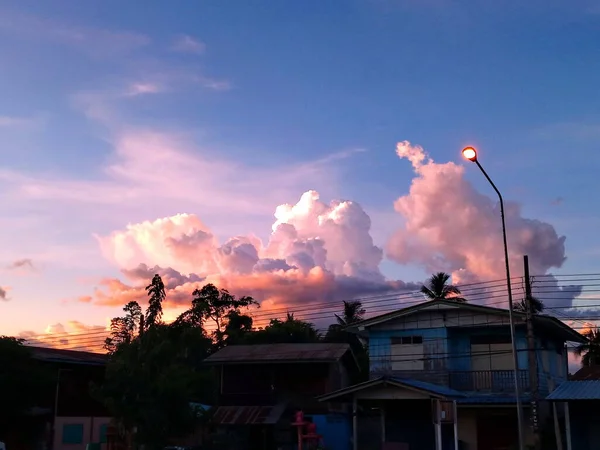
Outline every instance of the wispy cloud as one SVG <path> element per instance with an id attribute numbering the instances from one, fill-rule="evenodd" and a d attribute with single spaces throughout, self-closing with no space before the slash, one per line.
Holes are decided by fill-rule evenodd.
<path id="1" fill-rule="evenodd" d="M 1 301 L 5 301 L 9 300 L 8 296 L 8 292 L 10 289 L 10 287 L 4 286 L 0 286 L 0 299 Z"/>
<path id="2" fill-rule="evenodd" d="M 126 55 L 149 44 L 151 39 L 143 34 L 130 31 L 104 29 L 100 28 L 77 26 L 50 19 L 41 18 L 25 14 L 2 11 L 0 15 L 0 32 L 25 38 L 69 46 L 85 53 L 92 57 L 107 58 Z"/>
<path id="3" fill-rule="evenodd" d="M 33 126 L 39 123 L 39 119 L 37 118 L 0 115 L 0 128 L 25 128 Z"/>
<path id="4" fill-rule="evenodd" d="M 206 49 L 206 44 L 188 35 L 179 35 L 175 40 L 171 48 L 174 52 L 187 53 L 199 55 L 204 53 Z"/>
<path id="5" fill-rule="evenodd" d="M 159 93 L 164 92 L 165 88 L 157 83 L 152 83 L 135 83 L 131 84 L 125 94 L 126 96 L 133 97 L 142 95 L 155 94 Z"/>
<path id="6" fill-rule="evenodd" d="M 595 141 L 600 140 L 600 122 L 584 122 L 580 123 L 574 122 L 566 122 L 548 125 L 534 130 L 534 136 L 543 139 L 550 139 L 565 138 L 583 141 Z"/>
<path id="7" fill-rule="evenodd" d="M 7 269 L 14 269 L 27 268 L 32 269 L 34 268 L 33 261 L 29 258 L 23 258 L 14 261 L 8 265 Z"/>

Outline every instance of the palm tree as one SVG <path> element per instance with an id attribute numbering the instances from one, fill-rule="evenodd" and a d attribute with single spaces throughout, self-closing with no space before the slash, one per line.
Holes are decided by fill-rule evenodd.
<path id="1" fill-rule="evenodd" d="M 343 311 L 341 316 L 334 314 L 336 318 L 337 322 L 340 327 L 344 327 L 363 320 L 366 311 L 359 300 L 354 301 L 343 301 Z"/>
<path id="2" fill-rule="evenodd" d="M 545 307 L 542 301 L 534 297 L 530 297 L 531 310 L 532 314 L 539 314 L 543 312 Z M 518 312 L 525 313 L 527 312 L 527 299 L 522 299 L 522 300 L 513 305 L 513 310 Z"/>
<path id="3" fill-rule="evenodd" d="M 466 302 L 466 298 L 460 297 L 461 293 L 460 289 L 456 286 L 448 283 L 450 276 L 449 274 L 443 272 L 439 272 L 432 275 L 421 288 L 421 293 L 427 298 L 431 300 L 441 299 L 458 302 Z"/>
<path id="4" fill-rule="evenodd" d="M 581 360 L 582 366 L 586 367 L 600 365 L 600 330 L 597 328 L 592 328 L 582 334 L 588 339 L 588 342 L 582 344 L 577 347 L 574 352 L 579 356 L 583 355 Z"/>

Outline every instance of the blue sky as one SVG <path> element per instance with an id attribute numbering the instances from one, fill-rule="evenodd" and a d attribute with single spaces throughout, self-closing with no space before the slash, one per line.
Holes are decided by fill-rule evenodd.
<path id="1" fill-rule="evenodd" d="M 415 172 L 395 155 L 396 143 L 405 139 L 424 148 L 436 162 L 461 164 L 460 149 L 469 143 L 479 147 L 483 163 L 507 198 L 521 203 L 525 217 L 547 221 L 566 239 L 568 260 L 558 272 L 600 272 L 597 205 L 600 129 L 599 53 L 600 9 L 593 2 L 539 1 L 519 2 L 362 0 L 318 2 L 245 1 L 168 3 L 155 1 L 41 2 L 0 0 L 0 138 L 3 166 L 0 188 L 6 201 L 1 241 L 6 266 L 19 259 L 30 258 L 36 269 L 28 272 L 3 271 L 0 286 L 10 287 L 0 320 L 2 331 L 41 330 L 47 325 L 72 320 L 101 325 L 119 309 L 71 301 L 92 291 L 100 277 L 118 277 L 122 268 L 103 255 L 94 234 L 105 236 L 128 225 L 181 213 L 196 213 L 222 241 L 231 235 L 253 233 L 266 241 L 278 203 L 295 203 L 304 191 L 316 188 L 325 202 L 335 198 L 357 200 L 372 218 L 375 243 L 381 246 L 403 221 L 393 210 L 393 201 L 408 192 Z M 184 141 L 187 152 L 220 164 L 197 166 L 207 171 L 236 166 L 210 182 L 191 185 L 187 197 L 178 192 L 153 202 L 151 189 L 143 204 L 121 202 L 121 188 L 107 185 L 105 169 L 119 157 L 117 141 L 131 139 L 142 154 L 147 143 L 140 130 Z M 428 274 L 422 264 L 399 265 L 385 260 L 380 269 L 389 277 L 418 282 Z M 465 164 L 465 176 L 480 193 L 493 194 L 476 168 Z M 45 317 L 30 318 L 31 308 L 45 308 Z M 262 187 L 260 177 L 272 183 Z"/>

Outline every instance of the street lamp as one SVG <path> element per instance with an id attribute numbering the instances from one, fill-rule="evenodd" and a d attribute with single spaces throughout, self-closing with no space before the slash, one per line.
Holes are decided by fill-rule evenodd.
<path id="1" fill-rule="evenodd" d="M 514 378 L 518 426 L 519 446 L 520 450 L 524 450 L 523 429 L 523 422 L 519 384 L 517 346 L 516 346 L 514 318 L 513 315 L 513 302 L 511 286 L 511 282 L 505 220 L 503 199 L 500 192 L 479 162 L 477 156 L 477 150 L 473 147 L 465 147 L 462 151 L 463 156 L 468 160 L 476 164 L 497 194 L 499 199 L 502 225 L 503 240 L 505 264 L 507 289 L 509 306 L 509 316 L 512 351 L 514 367 L 513 372 Z"/>

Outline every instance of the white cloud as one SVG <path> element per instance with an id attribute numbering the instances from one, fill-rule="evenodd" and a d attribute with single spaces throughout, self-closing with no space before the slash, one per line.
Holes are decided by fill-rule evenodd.
<path id="1" fill-rule="evenodd" d="M 206 45 L 202 42 L 188 35 L 181 35 L 176 38 L 172 46 L 172 50 L 178 52 L 195 54 L 199 55 L 204 53 L 206 49 Z"/>

